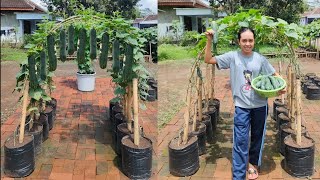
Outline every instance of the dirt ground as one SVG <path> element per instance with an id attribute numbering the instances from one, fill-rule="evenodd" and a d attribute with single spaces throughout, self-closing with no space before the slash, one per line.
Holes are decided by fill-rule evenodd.
<path id="1" fill-rule="evenodd" d="M 12 61 L 1 62 L 1 124 L 6 121 L 8 117 L 12 115 L 21 104 L 18 100 L 21 94 L 17 92 L 12 93 L 16 83 L 16 78 L 15 80 L 16 75 L 20 69 L 19 63 Z M 63 63 L 61 62 L 58 63 L 57 69 L 54 73 L 56 77 L 69 76 L 74 76 L 77 70 L 77 66 L 75 61 L 68 61 Z M 108 68 L 106 69 L 100 69 L 98 61 L 94 61 L 94 65 L 96 72 L 96 77 L 100 78 L 103 77 L 109 77 L 111 73 L 106 71 L 111 68 L 112 62 L 108 61 Z M 149 71 L 154 78 L 157 71 L 157 66 L 153 63 L 144 63 L 145 67 L 150 70 Z"/>

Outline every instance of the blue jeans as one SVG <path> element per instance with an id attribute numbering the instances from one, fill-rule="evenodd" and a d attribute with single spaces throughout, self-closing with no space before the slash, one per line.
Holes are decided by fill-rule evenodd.
<path id="1" fill-rule="evenodd" d="M 233 143 L 232 162 L 233 180 L 244 180 L 246 176 L 246 172 L 248 161 L 253 165 L 259 166 L 261 165 L 262 153 L 263 149 L 264 139 L 266 128 L 266 121 L 268 113 L 268 107 L 266 106 L 261 107 L 257 108 L 249 109 L 238 107 L 236 105 L 235 110 L 234 122 L 233 137 Z M 249 131 L 251 130 L 250 149 L 249 146 Z"/>

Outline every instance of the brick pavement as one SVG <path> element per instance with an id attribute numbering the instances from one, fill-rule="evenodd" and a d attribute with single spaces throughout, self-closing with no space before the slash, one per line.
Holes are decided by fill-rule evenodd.
<path id="1" fill-rule="evenodd" d="M 37 156 L 35 169 L 31 175 L 25 179 L 60 179 L 65 180 L 72 179 L 76 180 L 87 179 L 128 179 L 118 168 L 120 160 L 111 147 L 112 140 L 111 136 L 110 121 L 107 120 L 108 112 L 109 100 L 113 98 L 113 92 L 111 78 L 97 78 L 94 92 L 81 92 L 77 90 L 75 77 L 54 77 L 57 88 L 52 95 L 58 102 L 56 120 L 53 128 L 50 132 L 49 139 L 43 143 L 42 153 Z M 156 173 L 157 165 L 156 149 L 157 147 L 157 101 L 152 102 L 146 102 L 147 110 L 139 112 L 139 120 L 144 129 L 146 136 L 152 140 L 154 149 L 153 158 L 153 174 Z M 3 149 L 4 142 L 7 137 L 11 135 L 19 123 L 21 115 L 21 111 L 19 108 L 1 127 L 1 179 L 11 179 L 6 177 L 3 172 L 3 160 L 4 156 Z M 155 174 L 151 178 L 155 179 Z"/>
<path id="2" fill-rule="evenodd" d="M 200 169 L 193 175 L 189 177 L 179 178 L 172 175 L 169 173 L 168 144 L 171 139 L 177 136 L 178 130 L 182 128 L 184 122 L 183 115 L 185 111 L 185 108 L 181 109 L 169 123 L 163 129 L 159 130 L 158 145 L 159 160 L 158 164 L 157 172 L 159 179 L 199 179 L 203 180 L 208 179 L 231 179 L 232 147 L 232 140 L 233 118 L 234 108 L 232 100 L 230 87 L 228 84 L 229 77 L 225 76 L 217 76 L 215 81 L 220 83 L 215 87 L 216 97 L 221 101 L 220 118 L 215 136 L 216 142 L 212 144 L 207 144 L 207 154 L 200 156 Z M 259 179 L 295 179 L 284 171 L 281 166 L 281 161 L 285 158 L 278 152 L 275 140 L 276 136 L 275 121 L 270 118 L 270 115 L 268 118 L 266 137 L 262 163 Z M 312 177 L 314 179 L 320 179 L 320 101 L 314 101 L 306 100 L 303 95 L 303 123 L 306 127 L 310 135 L 315 141 L 316 150 L 315 155 L 315 167 L 316 171 Z M 269 99 L 269 116 L 272 110 L 272 105 L 274 98 Z"/>

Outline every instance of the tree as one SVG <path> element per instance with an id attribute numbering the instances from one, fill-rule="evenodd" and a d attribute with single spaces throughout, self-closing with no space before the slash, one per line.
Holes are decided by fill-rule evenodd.
<path id="1" fill-rule="evenodd" d="M 218 9 L 216 8 L 222 7 L 228 14 L 232 14 L 239 10 L 241 10 L 241 6 L 244 9 L 250 9 L 252 8 L 261 10 L 263 14 L 274 17 L 275 18 L 280 18 L 288 22 L 289 23 L 294 23 L 292 22 L 298 23 L 299 19 L 300 19 L 299 15 L 304 12 L 307 8 L 307 6 L 304 2 L 303 0 L 271 0 L 273 1 L 267 0 L 210 0 L 210 4 L 211 4 L 213 8 Z"/>
<path id="2" fill-rule="evenodd" d="M 113 15 L 114 12 L 119 11 L 122 16 L 122 17 L 130 19 L 135 19 L 137 14 L 135 6 L 136 6 L 139 0 L 41 0 L 44 2 L 48 5 L 48 11 L 53 12 L 58 15 L 66 17 L 69 17 L 75 14 L 75 9 L 76 9 L 82 6 L 86 8 L 88 8 L 92 7 L 97 11 L 103 13 L 107 15 Z"/>
<path id="3" fill-rule="evenodd" d="M 307 6 L 304 2 L 303 0 L 284 0 L 286 1 L 280 0 L 272 0 L 274 1 L 269 1 L 269 3 L 266 7 L 266 11 L 265 14 L 276 18 L 280 18 L 287 21 L 289 23 L 298 23 L 300 19 L 300 14 L 304 12 L 307 8 Z"/>

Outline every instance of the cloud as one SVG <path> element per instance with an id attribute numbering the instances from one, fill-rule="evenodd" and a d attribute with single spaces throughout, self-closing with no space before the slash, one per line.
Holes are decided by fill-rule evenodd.
<path id="1" fill-rule="evenodd" d="M 143 6 L 139 7 L 143 9 L 145 8 L 149 8 L 155 13 L 157 13 L 157 0 L 141 0 L 137 3 Z"/>

